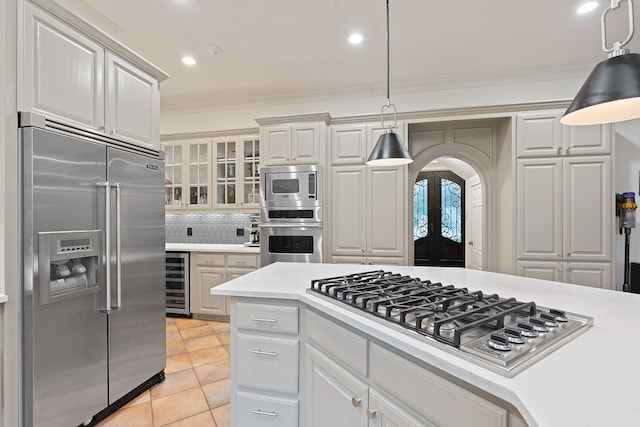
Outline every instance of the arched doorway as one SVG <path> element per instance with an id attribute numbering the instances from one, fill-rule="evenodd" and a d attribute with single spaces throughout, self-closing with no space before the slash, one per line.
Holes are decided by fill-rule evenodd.
<path id="1" fill-rule="evenodd" d="M 487 237 L 493 227 L 489 212 L 490 208 L 488 201 L 491 193 L 490 182 L 487 177 L 491 175 L 491 167 L 482 162 L 478 162 L 472 157 L 462 151 L 438 149 L 434 150 L 426 150 L 415 155 L 414 162 L 409 168 L 410 188 L 410 224 L 414 224 L 414 186 L 423 170 L 429 170 L 429 164 L 436 161 L 446 165 L 442 170 L 451 170 L 464 179 L 464 207 L 462 211 L 464 234 L 460 239 L 464 254 L 464 262 L 462 267 L 483 270 L 488 269 Z M 420 265 L 420 252 L 416 258 L 413 229 L 411 229 L 411 237 L 409 250 L 410 256 L 409 260 L 411 264 Z M 444 266 L 448 264 L 444 262 L 439 264 L 431 264 Z M 465 171 L 460 171 L 458 167 L 464 167 Z"/>
<path id="2" fill-rule="evenodd" d="M 465 179 L 465 237 L 463 241 L 465 249 L 465 267 L 491 271 L 510 271 L 509 261 L 512 256 L 513 199 L 512 194 L 512 167 L 511 163 L 513 130 L 510 117 L 495 119 L 447 120 L 409 124 L 408 141 L 410 153 L 415 161 L 408 166 L 407 205 L 407 215 L 408 225 L 413 223 L 413 188 L 418 176 L 428 164 L 436 160 L 441 162 L 456 161 L 466 166 L 471 171 L 468 176 L 455 172 Z M 413 264 L 414 258 L 413 229 L 407 230 L 407 251 L 409 264 Z M 455 170 L 450 164 L 448 169 Z"/>
<path id="3" fill-rule="evenodd" d="M 419 175 L 414 185 L 413 198 L 414 212 L 413 217 L 414 265 L 427 266 L 465 267 L 465 180 L 450 170 L 423 170 Z"/>

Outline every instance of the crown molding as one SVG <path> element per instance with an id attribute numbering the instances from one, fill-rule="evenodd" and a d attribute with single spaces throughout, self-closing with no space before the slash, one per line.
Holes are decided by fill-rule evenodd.
<path id="1" fill-rule="evenodd" d="M 328 125 L 332 122 L 332 118 L 329 112 L 322 112 L 321 113 L 317 113 L 293 115 L 286 115 L 264 118 L 259 118 L 253 119 L 261 126 L 274 125 L 288 123 L 319 122 L 323 122 Z"/>
<path id="2" fill-rule="evenodd" d="M 431 110 L 421 110 L 397 113 L 398 120 L 413 122 L 448 117 L 473 116 L 476 118 L 490 118 L 507 117 L 519 112 L 558 109 L 566 109 L 572 100 L 557 100 L 537 102 L 519 103 L 491 105 L 468 107 L 460 107 Z M 380 121 L 380 114 L 369 114 L 367 115 L 357 115 L 337 117 L 332 119 L 330 125 L 345 124 L 350 124 L 366 122 Z"/>
<path id="3" fill-rule="evenodd" d="M 259 135 L 259 128 L 241 128 L 243 129 L 221 130 L 215 131 L 193 132 L 165 134 L 160 136 L 160 141 L 169 141 L 190 139 L 207 138 L 234 136 L 255 136 Z"/>

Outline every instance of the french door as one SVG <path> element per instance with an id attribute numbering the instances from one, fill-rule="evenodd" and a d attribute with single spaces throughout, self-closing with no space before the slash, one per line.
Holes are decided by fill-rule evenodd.
<path id="1" fill-rule="evenodd" d="M 421 172 L 414 185 L 414 212 L 413 216 L 414 228 L 414 264 L 424 266 L 442 266 L 465 267 L 464 235 L 465 199 L 464 191 L 465 185 L 464 179 L 449 171 Z"/>

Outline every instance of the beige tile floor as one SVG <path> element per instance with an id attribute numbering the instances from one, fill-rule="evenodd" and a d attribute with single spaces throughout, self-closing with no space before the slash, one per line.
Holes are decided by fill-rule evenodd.
<path id="1" fill-rule="evenodd" d="M 166 378 L 164 382 L 153 387 L 100 423 L 97 427 L 230 427 L 230 349 L 229 324 L 224 322 L 208 321 L 180 318 L 166 318 L 167 353 Z"/>

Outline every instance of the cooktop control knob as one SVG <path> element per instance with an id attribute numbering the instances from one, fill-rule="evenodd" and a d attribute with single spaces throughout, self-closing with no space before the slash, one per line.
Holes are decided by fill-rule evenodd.
<path id="1" fill-rule="evenodd" d="M 562 323 L 568 322 L 568 319 L 567 319 L 564 311 L 555 309 L 550 309 L 550 314 L 553 315 L 555 320 Z"/>
<path id="2" fill-rule="evenodd" d="M 557 322 L 555 317 L 551 314 L 545 313 L 540 313 L 540 318 L 544 320 L 545 325 L 551 327 L 559 327 L 559 323 Z"/>
<path id="3" fill-rule="evenodd" d="M 496 350 L 503 351 L 510 351 L 512 348 L 508 341 L 508 340 L 505 336 L 498 334 L 491 334 L 490 338 L 487 342 L 488 346 Z"/>
<path id="4" fill-rule="evenodd" d="M 523 336 L 529 338 L 534 338 L 538 336 L 538 332 L 534 329 L 533 325 L 526 323 L 518 323 L 517 326 L 522 335 Z"/>
<path id="5" fill-rule="evenodd" d="M 533 327 L 533 329 L 539 332 L 548 332 L 549 330 L 545 321 L 541 319 L 537 318 L 530 318 L 529 320 Z"/>
<path id="6" fill-rule="evenodd" d="M 503 331 L 509 343 L 516 344 L 524 344 L 525 340 L 522 336 L 521 332 L 517 330 L 511 328 L 507 328 Z"/>

